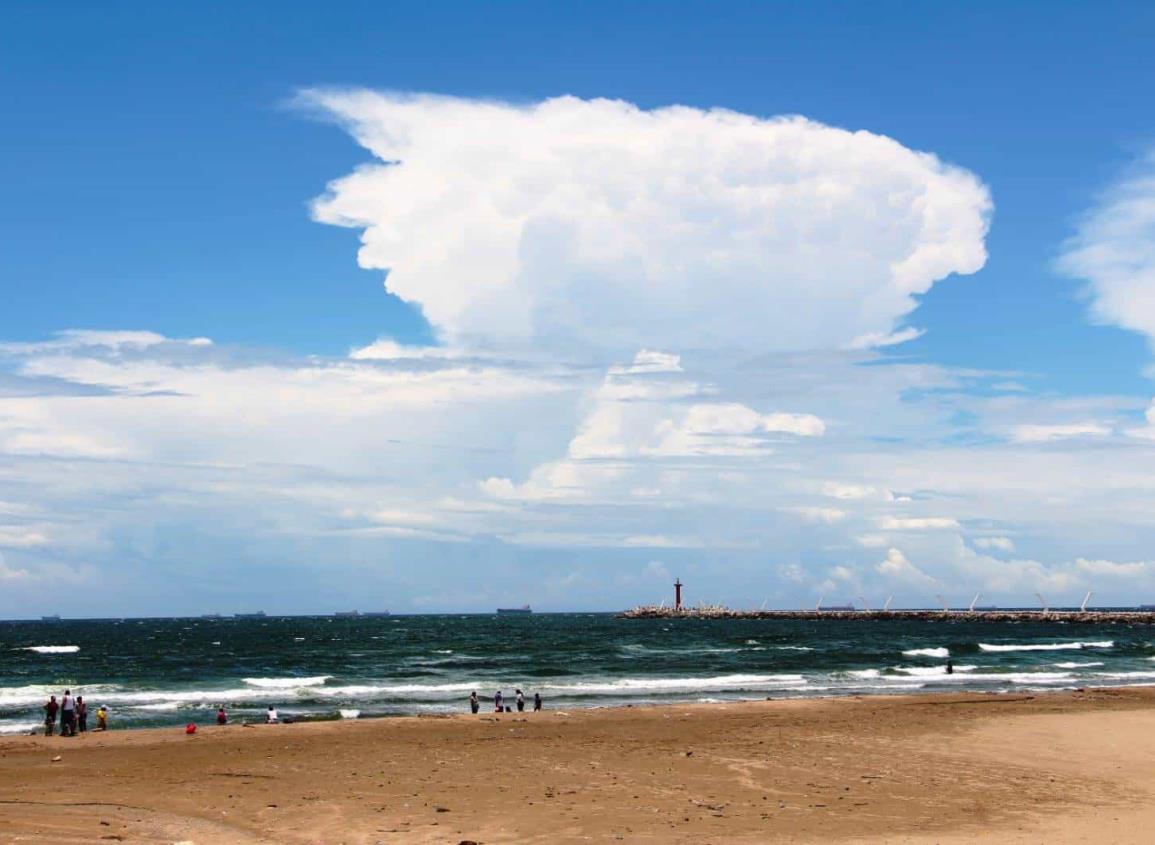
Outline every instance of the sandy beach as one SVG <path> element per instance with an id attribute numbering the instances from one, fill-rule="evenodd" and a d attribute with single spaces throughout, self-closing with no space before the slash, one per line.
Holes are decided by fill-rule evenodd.
<path id="1" fill-rule="evenodd" d="M 778 701 L 432 718 L 406 718 L 265 726 L 202 727 L 193 737 L 178 729 L 125 731 L 66 738 L 10 737 L 0 740 L 0 842 L 386 843 L 641 842 L 1148 842 L 1155 788 L 1155 691 L 1133 689 L 1038 695 L 960 695 Z"/>

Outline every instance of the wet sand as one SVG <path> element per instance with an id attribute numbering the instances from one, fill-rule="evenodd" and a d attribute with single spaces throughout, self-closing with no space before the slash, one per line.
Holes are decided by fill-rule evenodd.
<path id="1" fill-rule="evenodd" d="M 1155 817 L 1155 690 L 1133 689 L 1038 695 L 957 695 L 778 701 L 436 718 L 406 718 L 266 726 L 203 726 L 194 737 L 178 729 L 124 731 L 70 738 L 8 737 L 0 739 L 0 843 L 406 843 L 641 842 L 646 843 L 879 842 L 1149 842 Z"/>

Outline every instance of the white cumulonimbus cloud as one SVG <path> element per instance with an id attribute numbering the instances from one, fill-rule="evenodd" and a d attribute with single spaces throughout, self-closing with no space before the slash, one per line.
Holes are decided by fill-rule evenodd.
<path id="1" fill-rule="evenodd" d="M 987 189 L 973 174 L 879 134 L 835 128 L 796 116 L 765 119 L 724 110 L 675 107 L 647 110 L 623 101 L 562 97 L 526 104 L 355 90 L 310 90 L 301 101 L 344 126 L 378 161 L 333 182 L 313 207 L 318 221 L 364 229 L 360 266 L 387 271 L 387 290 L 418 307 L 445 340 L 458 345 L 473 339 L 564 344 L 633 350 L 644 347 L 791 349 L 883 345 L 918 335 L 899 325 L 925 291 L 947 275 L 973 273 L 983 266 L 991 201 Z"/>

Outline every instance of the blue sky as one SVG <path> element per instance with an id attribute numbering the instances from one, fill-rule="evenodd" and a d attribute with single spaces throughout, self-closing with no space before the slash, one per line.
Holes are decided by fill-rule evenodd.
<path id="1" fill-rule="evenodd" d="M 1031 594 L 1037 580 L 1081 589 L 1075 561 L 1143 563 L 1133 524 L 1101 525 L 1075 537 L 1054 529 L 1090 507 L 1073 495 L 1003 526 L 998 487 L 966 514 L 820 513 L 805 494 L 748 511 L 723 495 L 697 504 L 727 531 L 674 541 L 664 537 L 663 515 L 685 506 L 654 481 L 632 481 L 655 509 L 623 508 L 615 493 L 575 504 L 524 486 L 563 462 L 693 454 L 699 491 L 735 473 L 779 474 L 804 466 L 784 487 L 844 483 L 915 503 L 982 496 L 982 484 L 911 476 L 910 466 L 957 464 L 927 449 L 975 448 L 974 461 L 1011 462 L 999 449 L 1049 449 L 1042 464 L 1107 476 L 1148 459 L 1141 430 L 1150 400 L 1150 335 L 1142 318 L 1144 265 L 1131 263 L 1134 286 L 1093 258 L 1112 217 L 1111 192 L 1141 191 L 1155 129 L 1149 94 L 1155 75 L 1155 10 L 1143 3 L 1059 4 L 846 3 L 612 4 L 249 4 L 13 4 L 0 40 L 3 218 L 0 387 L 11 406 L 0 524 L 0 552 L 21 595 L 0 614 L 32 601 L 46 613 L 51 572 L 114 568 L 141 576 L 115 600 L 72 601 L 74 612 L 229 609 L 230 596 L 291 610 L 315 610 L 317 584 L 334 607 L 357 602 L 358 590 L 333 586 L 370 578 L 398 609 L 471 608 L 477 589 L 438 586 L 467 578 L 478 561 L 505 574 L 485 601 L 541 596 L 543 605 L 601 607 L 647 597 L 652 574 L 699 566 L 731 601 L 777 590 L 782 603 L 805 599 L 824 585 L 883 580 L 891 549 L 931 573 L 959 549 L 993 552 L 973 540 L 1008 539 L 1019 575 L 999 580 L 996 563 L 965 563 L 1006 594 Z M 437 300 L 385 293 L 383 259 L 356 259 L 359 233 L 381 229 L 373 218 L 347 228 L 322 224 L 311 203 L 334 181 L 380 156 L 381 132 L 362 108 L 299 92 L 303 91 L 423 92 L 457 99 L 456 124 L 420 123 L 434 140 L 473 118 L 480 100 L 526 108 L 558 96 L 619 100 L 647 111 L 673 105 L 730 110 L 761 119 L 800 114 L 819 126 L 869 132 L 966 170 L 992 198 L 981 266 L 926 277 L 913 309 L 896 306 L 884 322 L 924 333 L 901 344 L 847 353 L 855 338 L 830 328 L 814 347 L 795 341 L 758 346 L 738 278 L 721 274 L 698 302 L 700 325 L 675 309 L 638 334 L 575 332 L 553 348 L 568 308 L 596 322 L 634 313 L 598 288 L 531 298 L 552 319 L 514 338 L 493 314 L 517 304 L 481 302 L 457 315 L 452 285 Z M 399 427 L 387 439 L 422 457 L 311 452 L 286 436 L 282 451 L 249 464 L 243 448 L 217 455 L 193 431 L 170 437 L 182 413 L 123 410 L 140 428 L 119 445 L 65 424 L 84 416 L 26 399 L 60 393 L 192 392 L 221 412 L 189 415 L 269 443 L 260 409 L 216 397 L 274 389 L 254 376 L 275 369 L 282 403 L 312 366 L 340 368 L 367 360 L 455 381 L 459 361 L 488 404 L 410 420 L 387 403 L 377 409 Z M 675 409 L 613 425 L 664 425 L 682 438 L 583 452 L 583 439 L 646 369 L 633 358 L 644 347 L 681 358 L 658 371 Z M 371 388 L 344 383 L 317 390 L 336 417 L 312 418 L 304 408 L 264 420 L 311 443 L 350 422 L 335 410 Z M 406 217 L 404 255 L 421 267 L 478 220 L 432 216 Z M 387 473 L 391 487 L 342 503 L 323 519 L 314 477 L 351 491 L 359 461 Z M 858 518 L 878 528 L 886 519 L 952 519 L 960 527 L 943 546 L 848 525 Z M 746 441 L 703 454 L 697 424 L 798 439 L 753 456 Z M 443 505 L 478 490 L 511 524 L 472 515 L 467 529 Z M 539 275 L 588 272 L 578 241 L 532 265 Z M 469 139 L 430 158 L 429 179 L 449 178 L 469 153 Z M 226 506 L 199 478 L 223 465 L 243 466 Z M 381 339 L 444 350 L 437 355 L 347 354 Z M 1121 481 L 1109 507 L 1103 490 L 1081 491 L 1109 511 L 1136 508 L 1142 494 Z M 490 254 L 464 236 L 464 255 L 438 272 L 485 267 Z M 86 335 L 45 347 L 59 331 L 147 332 L 180 341 Z M 629 522 L 609 545 L 574 539 L 627 513 Z M 868 368 L 893 399 L 847 394 Z M 189 372 L 254 375 L 245 385 L 189 382 Z M 277 528 L 300 520 L 297 508 L 318 518 L 306 542 Z M 1058 268 L 1074 238 L 1092 239 L 1077 270 Z M 295 584 L 268 598 L 262 573 L 290 570 Z M 169 596 L 147 573 L 174 573 L 194 589 Z M 824 420 L 823 448 L 812 450 L 800 418 Z M 854 305 L 856 293 L 834 291 L 816 313 Z M 634 580 L 612 585 L 595 573 L 635 566 Z M 682 377 L 714 398 L 688 408 Z M 107 507 L 138 496 L 150 503 L 106 519 Z M 203 545 L 231 564 L 201 562 L 182 550 Z M 349 448 L 380 449 L 377 439 L 348 432 Z M 785 431 L 764 427 L 773 413 L 795 414 Z M 767 318 L 766 333 L 785 339 L 792 326 Z M 865 444 L 879 444 L 893 462 L 882 468 Z M 467 423 L 473 413 L 493 423 L 483 435 Z M 1129 243 L 1150 234 L 1140 222 L 1125 230 Z M 913 577 L 910 600 L 935 591 Z M 718 127 L 700 120 L 705 152 Z M 400 513 L 403 502 L 426 503 L 421 515 Z M 268 491 L 300 491 L 290 507 Z M 526 583 L 521 567 L 556 578 Z M 338 191 L 339 213 L 361 205 Z M 773 538 L 750 527 L 772 519 Z M 410 212 L 394 193 L 390 214 Z M 788 376 L 809 388 L 781 389 Z"/>

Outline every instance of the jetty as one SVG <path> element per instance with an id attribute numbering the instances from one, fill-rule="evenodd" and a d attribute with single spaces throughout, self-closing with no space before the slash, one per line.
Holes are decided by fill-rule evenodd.
<path id="1" fill-rule="evenodd" d="M 1155 624 L 1155 610 L 1103 609 L 993 609 L 911 609 L 875 610 L 853 609 L 765 610 L 741 610 L 718 606 L 680 607 L 654 606 L 640 606 L 619 613 L 617 617 L 627 619 L 725 619 L 887 621 L 920 620 L 927 621 L 958 621 L 999 623 L 1058 622 L 1082 624 Z"/>
<path id="2" fill-rule="evenodd" d="M 981 593 L 976 595 L 967 609 L 954 609 L 940 596 L 941 608 L 890 609 L 891 599 L 887 600 L 882 609 L 856 608 L 851 604 L 824 607 L 822 598 L 814 609 L 782 610 L 747 610 L 733 609 L 720 605 L 699 605 L 690 607 L 683 604 L 683 583 L 676 579 L 673 605 L 644 605 L 616 614 L 619 619 L 728 619 L 879 621 L 958 621 L 1004 623 L 1038 622 L 1088 624 L 1155 624 L 1155 605 L 1141 605 L 1136 608 L 1088 608 L 1093 592 L 1088 592 L 1079 608 L 1053 608 L 1039 593 L 1040 609 L 978 606 Z"/>

